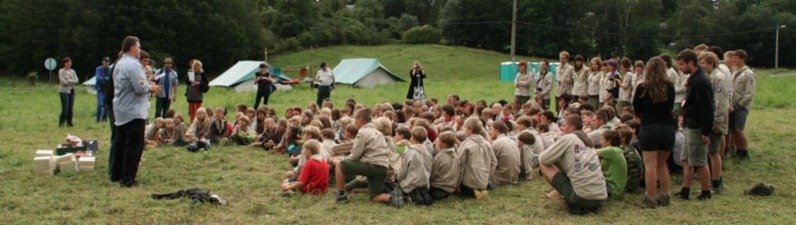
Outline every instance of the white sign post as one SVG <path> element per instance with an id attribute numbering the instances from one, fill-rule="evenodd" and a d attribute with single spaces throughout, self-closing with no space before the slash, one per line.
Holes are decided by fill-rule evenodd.
<path id="1" fill-rule="evenodd" d="M 53 82 L 53 78 L 52 71 L 55 69 L 57 65 L 57 61 L 53 58 L 47 58 L 44 63 L 45 68 L 49 70 L 50 72 L 50 84 L 54 83 Z"/>

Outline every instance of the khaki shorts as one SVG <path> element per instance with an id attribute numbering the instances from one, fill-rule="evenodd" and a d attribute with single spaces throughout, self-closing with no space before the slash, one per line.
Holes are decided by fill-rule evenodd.
<path id="1" fill-rule="evenodd" d="M 684 151 L 681 152 L 681 160 L 688 163 L 688 166 L 703 166 L 707 165 L 708 144 L 702 139 L 701 128 L 691 129 L 693 128 L 685 128 L 685 146 Z"/>
<path id="2" fill-rule="evenodd" d="M 708 153 L 715 153 L 720 151 L 722 141 L 723 141 L 724 134 L 719 133 L 715 133 L 710 136 L 710 143 L 708 146 Z"/>

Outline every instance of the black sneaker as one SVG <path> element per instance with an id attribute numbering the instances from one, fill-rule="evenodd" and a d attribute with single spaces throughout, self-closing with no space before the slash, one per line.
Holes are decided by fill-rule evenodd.
<path id="1" fill-rule="evenodd" d="M 589 212 L 589 211 L 583 208 L 575 206 L 567 206 L 567 211 L 570 214 L 578 216 L 582 216 L 590 213 Z"/>
<path id="2" fill-rule="evenodd" d="M 680 192 L 673 194 L 678 197 L 679 197 L 684 200 L 689 200 L 690 196 L 690 189 L 686 188 L 683 188 Z"/>
<path id="3" fill-rule="evenodd" d="M 134 181 L 121 181 L 120 184 L 121 187 L 128 188 L 138 187 L 139 185 L 139 183 L 138 182 L 133 180 Z"/>
<path id="4" fill-rule="evenodd" d="M 711 198 L 712 196 L 710 191 L 702 191 L 700 195 L 696 198 L 701 201 L 706 200 L 712 199 Z"/>
<path id="5" fill-rule="evenodd" d="M 344 193 L 338 193 L 334 195 L 337 203 L 343 204 L 348 203 L 347 195 Z"/>
<path id="6" fill-rule="evenodd" d="M 403 195 L 390 195 L 390 203 L 397 208 L 403 208 L 405 205 Z"/>

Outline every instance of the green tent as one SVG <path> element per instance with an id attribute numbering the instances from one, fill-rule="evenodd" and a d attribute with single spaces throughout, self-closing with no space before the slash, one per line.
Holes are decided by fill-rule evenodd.
<path id="1" fill-rule="evenodd" d="M 255 91 L 256 88 L 253 82 L 255 73 L 259 70 L 259 65 L 264 61 L 239 61 L 219 76 L 212 80 L 209 84 L 209 86 L 218 86 L 232 88 L 237 92 L 244 92 Z M 269 72 L 280 80 L 292 80 L 291 78 L 281 73 L 281 68 L 269 65 Z"/>
<path id="2" fill-rule="evenodd" d="M 378 85 L 392 84 L 396 82 L 404 82 L 404 80 L 394 74 L 381 64 L 377 59 L 360 58 L 358 59 L 343 59 L 333 70 L 336 83 L 349 84 L 359 87 L 372 88 Z"/>

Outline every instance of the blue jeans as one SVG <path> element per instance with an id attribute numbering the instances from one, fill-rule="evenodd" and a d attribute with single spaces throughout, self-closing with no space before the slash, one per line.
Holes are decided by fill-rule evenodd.
<path id="1" fill-rule="evenodd" d="M 164 118 L 166 113 L 169 109 L 170 107 L 171 99 L 167 98 L 156 97 L 156 104 L 155 117 L 157 118 L 159 117 Z"/>
<path id="2" fill-rule="evenodd" d="M 102 121 L 106 121 L 108 117 L 107 112 L 105 106 L 105 98 L 106 98 L 105 94 L 100 91 L 98 91 L 96 95 L 97 95 L 97 105 L 96 122 L 98 123 Z"/>
<path id="3" fill-rule="evenodd" d="M 72 120 L 73 116 L 73 111 L 75 94 L 74 89 L 69 93 L 59 93 L 60 97 L 61 105 L 61 111 L 59 121 L 59 126 L 63 126 L 65 122 L 69 127 L 73 126 Z"/>

